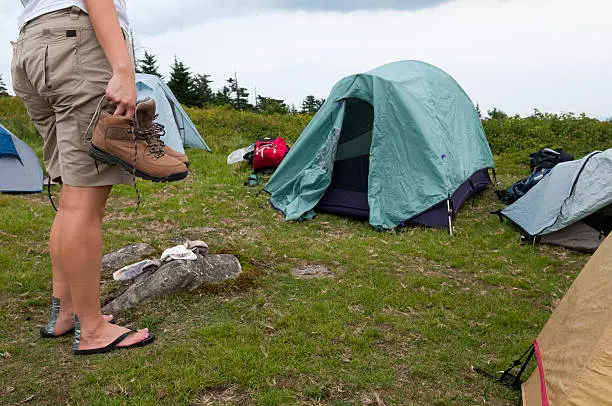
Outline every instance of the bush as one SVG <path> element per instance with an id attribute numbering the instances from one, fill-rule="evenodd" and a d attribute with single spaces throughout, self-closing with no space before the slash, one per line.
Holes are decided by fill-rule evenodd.
<path id="1" fill-rule="evenodd" d="M 504 153 L 519 153 L 527 158 L 529 154 L 544 147 L 555 148 L 562 148 L 579 158 L 597 149 L 604 150 L 612 147 L 612 123 L 590 118 L 583 114 L 577 116 L 572 113 L 556 114 L 542 113 L 536 110 L 533 115 L 523 118 L 517 116 L 499 119 L 491 119 L 483 120 L 483 125 L 493 154 L 498 155 Z"/>
<path id="2" fill-rule="evenodd" d="M 534 114 L 528 117 L 497 115 L 482 122 L 490 145 L 494 155 L 515 156 L 518 162 L 528 162 L 529 154 L 544 147 L 562 148 L 579 158 L 597 149 L 601 150 L 612 148 L 612 122 L 590 118 L 583 114 L 577 116 L 573 113 L 555 114 L 542 113 L 535 109 Z M 217 107 L 208 109 L 188 108 L 186 110 L 207 143 L 213 151 L 226 154 L 236 149 L 248 146 L 260 137 L 284 137 L 291 146 L 313 117 L 309 114 L 274 114 L 268 115 L 237 111 L 230 107 Z M 19 99 L 15 97 L 1 97 L 0 102 L 0 122 L 20 138 L 38 150 L 42 145 L 42 140 L 27 115 L 27 111 Z"/>
<path id="3" fill-rule="evenodd" d="M 35 127 L 29 118 L 25 107 L 19 98 L 15 97 L 0 97 L 0 123 L 26 143 L 34 147 L 41 147 L 43 142 Z"/>

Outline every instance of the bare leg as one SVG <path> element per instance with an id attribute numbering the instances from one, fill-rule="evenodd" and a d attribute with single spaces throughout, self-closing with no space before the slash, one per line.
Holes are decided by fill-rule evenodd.
<path id="1" fill-rule="evenodd" d="M 80 349 L 87 349 L 103 347 L 128 330 L 105 322 L 100 310 L 100 277 L 103 248 L 102 223 L 106 201 L 112 186 L 98 187 L 76 187 L 64 185 L 62 190 L 59 209 L 54 222 L 51 239 L 52 264 L 60 270 L 53 280 L 58 282 L 57 294 L 68 298 L 65 288 L 65 281 L 68 281 L 72 310 L 78 315 L 81 325 Z M 120 345 L 129 345 L 142 340 L 148 336 L 148 332 L 144 330 L 126 338 Z M 54 295 L 56 288 L 54 282 Z"/>
<path id="2" fill-rule="evenodd" d="M 52 281 L 53 291 L 52 295 L 60 300 L 60 309 L 53 333 L 56 335 L 61 335 L 71 330 L 75 326 L 72 298 L 70 292 L 68 275 L 62 269 L 59 265 L 59 243 L 62 234 L 61 229 L 61 220 L 56 215 L 51 230 L 49 243 L 53 274 Z M 111 316 L 102 316 L 106 322 L 110 322 L 114 318 Z"/>

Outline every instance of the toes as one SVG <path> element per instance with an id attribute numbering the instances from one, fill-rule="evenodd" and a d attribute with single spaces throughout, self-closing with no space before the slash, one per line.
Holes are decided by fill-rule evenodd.
<path id="1" fill-rule="evenodd" d="M 135 331 L 131 334 L 127 338 L 117 345 L 118 347 L 129 346 L 145 340 L 148 338 L 150 334 L 148 328 L 144 328 L 146 329 L 140 329 L 136 331 Z"/>

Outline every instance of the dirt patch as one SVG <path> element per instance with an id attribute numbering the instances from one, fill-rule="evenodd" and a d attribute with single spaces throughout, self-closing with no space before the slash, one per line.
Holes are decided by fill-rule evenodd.
<path id="1" fill-rule="evenodd" d="M 217 228 L 207 227 L 191 227 L 181 231 L 181 236 L 193 240 L 204 240 L 204 238 L 209 236 L 210 234 L 223 232 L 223 230 Z"/>
<path id="2" fill-rule="evenodd" d="M 236 405 L 252 405 L 254 404 L 252 400 L 245 390 L 236 385 L 234 385 L 227 388 L 213 388 L 205 391 L 196 397 L 191 404 L 191 406 L 216 405 L 227 405 L 231 404 Z"/>
<path id="3" fill-rule="evenodd" d="M 14 197 L 18 199 L 26 200 L 30 202 L 43 205 L 47 205 L 51 206 L 51 204 L 48 195 L 46 184 L 45 185 L 44 191 L 40 193 L 27 194 L 21 195 L 15 195 Z M 51 192 L 52 196 L 56 206 L 59 204 L 59 194 L 60 188 L 54 187 L 52 185 Z"/>
<path id="4" fill-rule="evenodd" d="M 107 202 L 107 211 L 114 210 L 123 209 L 136 206 L 136 197 L 112 196 L 110 196 Z"/>
<path id="5" fill-rule="evenodd" d="M 361 395 L 361 404 L 365 406 L 366 405 L 371 406 L 369 405 L 376 406 L 385 406 L 389 403 L 385 403 L 384 399 L 383 398 L 383 394 L 382 394 L 378 392 L 374 392 L 372 393 L 366 393 Z"/>
<path id="6" fill-rule="evenodd" d="M 329 278 L 335 278 L 336 274 L 324 265 L 313 265 L 301 266 L 291 271 L 294 276 L 299 279 L 306 279 Z"/>

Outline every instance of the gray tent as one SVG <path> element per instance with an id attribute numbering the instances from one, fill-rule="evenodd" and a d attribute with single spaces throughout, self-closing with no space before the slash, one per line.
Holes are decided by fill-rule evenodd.
<path id="1" fill-rule="evenodd" d="M 207 151 L 211 151 L 200 135 L 196 127 L 178 101 L 170 89 L 161 78 L 154 75 L 146 74 L 136 74 L 136 86 L 139 100 L 143 100 L 147 97 L 154 99 L 156 103 L 158 118 L 157 116 L 156 122 L 164 126 L 165 134 L 162 139 L 168 146 L 179 152 L 184 153 L 184 147 L 191 148 L 199 148 Z"/>
<path id="2" fill-rule="evenodd" d="M 43 190 L 43 171 L 38 158 L 34 151 L 26 144 L 0 124 L 0 193 L 26 193 L 39 192 Z"/>
<path id="3" fill-rule="evenodd" d="M 542 243 L 555 244 L 582 251 L 594 252 L 603 240 L 604 236 L 610 233 L 612 226 L 612 148 L 603 152 L 596 151 L 579 160 L 559 164 L 526 194 L 501 212 L 502 215 L 521 228 L 529 237 Z"/>

